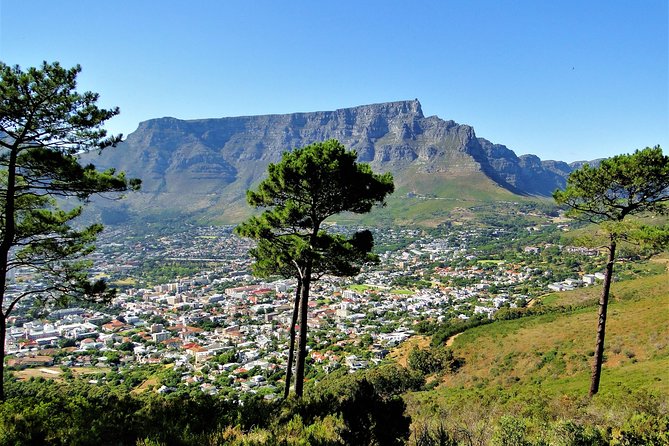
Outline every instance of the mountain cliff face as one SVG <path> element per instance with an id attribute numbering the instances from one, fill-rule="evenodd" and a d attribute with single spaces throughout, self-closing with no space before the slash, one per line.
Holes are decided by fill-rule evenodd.
<path id="1" fill-rule="evenodd" d="M 237 221 L 243 214 L 245 191 L 264 177 L 268 163 L 279 161 L 283 152 L 318 141 L 338 138 L 346 147 L 357 150 L 360 161 L 370 163 L 376 172 L 393 172 L 399 193 L 412 192 L 417 194 L 438 195 L 443 183 L 454 177 L 472 177 L 472 188 L 482 181 L 516 194 L 527 195 L 547 195 L 563 185 L 571 167 L 563 162 L 543 161 L 532 155 L 518 157 L 508 148 L 477 137 L 472 127 L 441 119 L 435 116 L 425 117 L 418 100 L 368 105 L 324 112 L 222 118 L 184 121 L 172 118 L 155 119 L 144 122 L 117 148 L 105 150 L 99 157 L 87 155 L 99 168 L 114 167 L 143 180 L 142 192 L 131 195 L 122 202 L 127 211 L 139 213 L 186 214 L 208 213 L 217 214 L 227 221 Z"/>
<path id="2" fill-rule="evenodd" d="M 477 138 L 492 169 L 489 173 L 492 178 L 516 193 L 534 195 L 550 195 L 555 189 L 564 187 L 567 177 L 573 169 L 567 163 L 559 161 L 543 161 L 534 155 L 523 155 L 519 157 L 505 146 L 492 143 L 482 138 Z"/>

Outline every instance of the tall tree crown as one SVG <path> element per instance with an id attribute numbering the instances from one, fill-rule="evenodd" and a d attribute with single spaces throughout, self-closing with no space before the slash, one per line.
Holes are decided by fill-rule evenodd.
<path id="1" fill-rule="evenodd" d="M 33 195 L 71 196 L 84 200 L 93 194 L 103 192 L 116 192 L 139 189 L 140 180 L 125 178 L 124 173 L 116 173 L 113 168 L 103 172 L 97 171 L 93 165 L 80 165 L 78 154 L 95 149 L 99 150 L 117 144 L 123 135 L 107 137 L 107 131 L 102 127 L 105 121 L 120 113 L 118 108 L 102 109 L 95 105 L 100 95 L 90 92 L 80 93 L 76 91 L 76 78 L 82 69 L 79 65 L 66 70 L 56 62 L 52 64 L 44 62 L 40 68 L 31 67 L 24 72 L 19 66 L 11 67 L 0 62 L 0 167 L 6 168 L 6 175 L 16 176 L 11 179 L 0 180 L 12 182 L 17 191 L 28 192 Z"/>
<path id="2" fill-rule="evenodd" d="M 572 172 L 568 179 L 566 189 L 553 192 L 557 203 L 567 205 L 570 209 L 567 215 L 597 223 L 608 221 L 622 221 L 625 217 L 646 212 L 663 213 L 667 211 L 667 202 L 669 202 L 669 156 L 664 156 L 659 146 L 636 151 L 632 154 L 619 155 L 603 160 L 596 168 L 586 164 L 582 168 Z"/>
<path id="3" fill-rule="evenodd" d="M 23 72 L 19 66 L 12 67 L 0 62 L 0 133 L 4 133 L 2 146 L 9 148 L 19 145 L 24 149 L 41 147 L 72 154 L 87 150 L 109 146 L 120 141 L 121 134 L 107 139 L 107 131 L 101 127 L 104 122 L 119 113 L 118 108 L 106 109 L 97 108 L 98 94 L 91 92 L 80 93 L 76 91 L 76 78 L 82 68 L 78 65 L 67 70 L 57 63 L 49 64 L 45 61 L 40 68 L 32 67 Z"/>
<path id="4" fill-rule="evenodd" d="M 327 218 L 342 212 L 363 213 L 369 212 L 373 205 L 384 202 L 386 195 L 393 192 L 394 188 L 391 174 L 375 175 L 368 164 L 356 163 L 357 153 L 346 149 L 342 144 L 335 140 L 330 140 L 309 145 L 284 154 L 280 163 L 269 165 L 267 178 L 259 184 L 257 191 L 247 191 L 247 199 L 250 205 L 257 207 L 273 207 L 273 217 L 282 219 L 286 223 L 296 227 L 307 228 L 318 225 Z"/>
<path id="5" fill-rule="evenodd" d="M 356 163 L 357 153 L 347 150 L 337 140 L 329 140 L 284 153 L 281 162 L 268 166 L 268 177 L 260 183 L 256 191 L 247 191 L 247 200 L 251 206 L 265 208 L 260 216 L 251 218 L 236 228 L 237 234 L 255 239 L 258 245 L 250 252 L 255 258 L 254 273 L 263 276 L 278 274 L 299 279 L 291 329 L 291 358 L 295 323 L 299 314 L 299 347 L 295 372 L 295 394 L 302 397 L 306 354 L 308 304 L 311 280 L 325 274 L 348 276 L 357 274 L 364 263 L 378 259 L 372 252 L 373 238 L 370 231 L 359 231 L 350 237 L 329 233 L 321 227 L 324 220 L 341 212 L 366 213 L 376 204 L 384 204 L 385 196 L 395 190 L 391 174 L 378 175 L 373 173 L 369 165 Z M 286 396 L 289 388 L 292 365 L 288 363 Z"/>
<path id="6" fill-rule="evenodd" d="M 283 153 L 282 161 L 268 166 L 268 177 L 260 183 L 255 191 L 247 191 L 247 200 L 252 206 L 266 208 L 261 215 L 252 217 L 236 228 L 237 234 L 257 240 L 257 246 L 250 252 L 256 260 L 254 271 L 259 275 L 277 274 L 291 276 L 297 275 L 308 261 L 312 265 L 314 274 L 354 275 L 363 263 L 377 260 L 371 252 L 373 245 L 373 237 L 369 231 L 360 231 L 349 238 L 338 235 L 332 235 L 319 229 L 324 219 L 342 212 L 364 213 L 369 211 L 374 204 L 383 204 L 386 195 L 394 190 L 391 174 L 378 175 L 373 173 L 369 165 L 356 162 L 357 152 L 348 150 L 336 140 L 330 140 Z"/>
<path id="7" fill-rule="evenodd" d="M 121 135 L 108 137 L 103 125 L 105 121 L 118 114 L 118 108 L 102 109 L 97 106 L 98 94 L 90 92 L 76 92 L 76 78 L 82 69 L 79 65 L 66 70 L 57 62 L 51 64 L 44 62 L 39 68 L 31 67 L 24 71 L 18 66 L 11 67 L 0 62 L 0 277 L 3 287 L 9 270 L 28 266 L 42 275 L 49 286 L 31 293 L 57 296 L 68 290 L 89 293 L 103 290 L 102 283 L 94 286 L 86 281 L 84 257 L 92 251 L 95 237 L 102 229 L 102 225 L 93 225 L 80 229 L 71 228 L 70 223 L 82 213 L 81 205 L 69 210 L 60 209 L 58 199 L 70 197 L 84 202 L 94 194 L 115 193 L 139 189 L 141 180 L 128 178 L 112 169 L 98 171 L 93 164 L 81 165 L 79 155 L 83 152 L 112 146 L 121 140 Z M 5 303 L 3 317 L 7 316 L 21 296 Z"/>

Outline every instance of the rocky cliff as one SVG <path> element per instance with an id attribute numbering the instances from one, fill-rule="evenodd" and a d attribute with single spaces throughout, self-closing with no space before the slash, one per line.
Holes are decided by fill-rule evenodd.
<path id="1" fill-rule="evenodd" d="M 419 100 L 412 100 L 369 105 L 324 112 L 222 118 L 184 121 L 173 118 L 160 118 L 144 122 L 117 148 L 106 150 L 98 157 L 91 156 L 90 161 L 100 167 L 115 167 L 143 180 L 143 192 L 129 196 L 122 204 L 131 213 L 190 214 L 217 214 L 225 221 L 235 221 L 245 214 L 244 194 L 246 190 L 261 179 L 269 162 L 278 162 L 284 151 L 326 139 L 338 139 L 346 146 L 357 151 L 360 161 L 370 163 L 375 171 L 394 173 L 398 192 L 439 196 L 450 178 L 472 177 L 470 188 L 477 189 L 482 181 L 492 187 L 500 187 L 514 194 L 547 196 L 555 189 L 563 185 L 571 167 L 563 162 L 543 161 L 532 155 L 517 156 L 506 147 L 477 137 L 472 127 L 445 120 L 435 116 L 424 117 Z"/>

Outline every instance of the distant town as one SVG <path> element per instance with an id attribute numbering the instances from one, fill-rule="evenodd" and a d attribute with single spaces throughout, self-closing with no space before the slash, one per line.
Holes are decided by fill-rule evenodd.
<path id="1" fill-rule="evenodd" d="M 163 394 L 185 387 L 208 393 L 253 392 L 272 400 L 280 393 L 288 355 L 288 336 L 294 299 L 295 280 L 289 278 L 257 279 L 250 274 L 252 259 L 248 253 L 251 243 L 233 234 L 233 227 L 188 227 L 177 230 L 139 233 L 127 228 L 108 228 L 103 234 L 94 253 L 92 276 L 103 277 L 120 290 L 111 305 L 42 308 L 27 300 L 11 319 L 6 344 L 10 367 L 17 371 L 28 367 L 55 376 L 88 369 L 91 381 L 120 380 L 134 368 L 163 364 L 168 372 L 147 387 Z M 538 304 L 541 295 L 592 285 L 603 278 L 598 250 L 558 244 L 559 235 L 570 227 L 545 215 L 545 222 L 530 226 L 504 228 L 453 226 L 431 230 L 400 228 L 374 229 L 379 263 L 365 266 L 360 274 L 350 278 L 324 277 L 312 285 L 308 319 L 309 339 L 308 376 L 314 379 L 342 367 L 352 371 L 375 366 L 399 345 L 416 334 L 416 327 L 421 321 L 437 324 L 456 319 L 493 318 L 497 310 Z M 21 293 L 39 285 L 39 279 L 27 270 L 15 273 L 8 293 Z M 329 231 L 355 230 L 333 224 Z M 512 246 L 504 253 L 498 246 Z"/>

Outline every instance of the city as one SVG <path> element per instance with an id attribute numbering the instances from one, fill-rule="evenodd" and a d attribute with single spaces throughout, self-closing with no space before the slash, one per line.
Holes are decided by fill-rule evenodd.
<path id="1" fill-rule="evenodd" d="M 20 377 L 37 376 L 66 378 L 74 372 L 89 376 L 91 383 L 108 380 L 122 381 L 134 369 L 145 370 L 143 382 L 136 379 L 133 384 L 165 394 L 184 387 L 212 394 L 252 392 L 273 400 L 281 392 L 288 355 L 288 336 L 294 299 L 295 279 L 283 278 L 261 280 L 250 275 L 250 242 L 234 235 L 233 227 L 191 226 L 184 229 L 141 234 L 126 228 L 112 228 L 103 233 L 93 257 L 92 275 L 103 277 L 121 290 L 110 305 L 45 309 L 40 313 L 33 302 L 26 301 L 10 319 L 6 347 L 9 357 L 8 364 Z M 365 266 L 359 275 L 349 278 L 325 277 L 312 284 L 308 320 L 308 379 L 315 379 L 342 367 L 352 372 L 379 364 L 393 349 L 416 334 L 419 322 L 437 324 L 451 320 L 490 319 L 498 309 L 535 305 L 544 293 L 591 285 L 601 278 L 598 251 L 553 243 L 569 225 L 543 214 L 543 222 L 531 226 L 503 228 L 455 226 L 436 230 L 389 228 L 374 230 L 379 263 Z M 9 291 L 17 294 L 39 284 L 29 270 L 16 273 Z M 517 247 L 501 254 L 490 240 L 513 246 Z M 158 378 L 148 379 L 152 374 L 143 366 L 159 366 Z M 331 224 L 329 231 L 347 231 L 356 229 Z"/>

